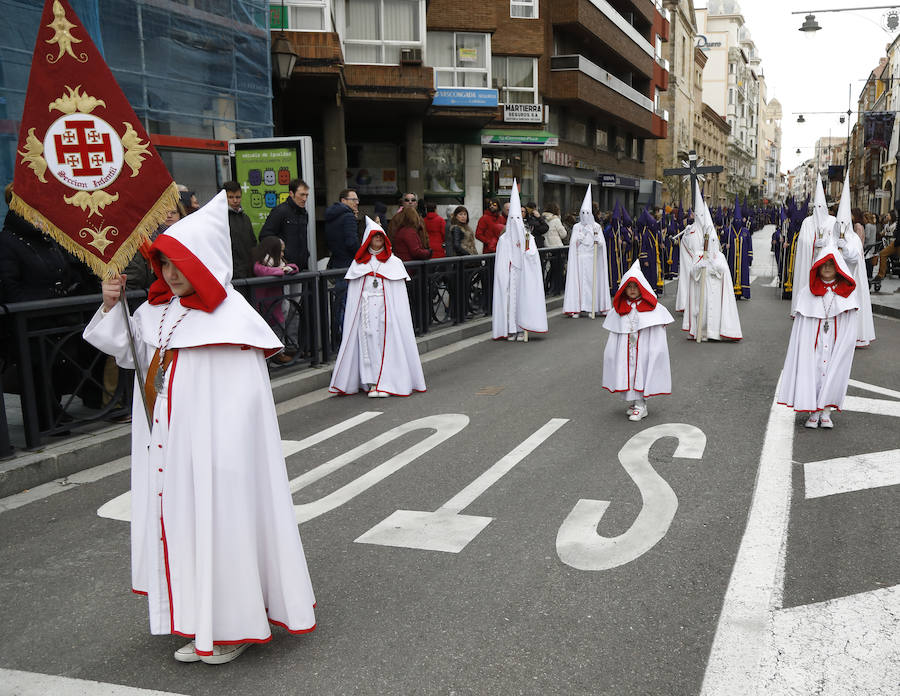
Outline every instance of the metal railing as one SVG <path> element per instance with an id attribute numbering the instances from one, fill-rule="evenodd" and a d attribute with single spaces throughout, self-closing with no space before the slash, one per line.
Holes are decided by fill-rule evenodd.
<path id="1" fill-rule="evenodd" d="M 80 336 L 102 301 L 99 294 L 0 305 L 0 457 L 10 456 L 14 447 L 39 448 L 49 436 L 65 435 L 73 430 L 111 420 L 127 420 L 131 413 L 134 380 L 133 371 L 117 367 L 112 359 L 85 342 Z M 269 361 L 272 372 L 308 367 L 332 361 L 340 346 L 345 285 L 341 284 L 346 268 L 302 273 L 285 277 L 234 280 L 234 287 L 244 295 L 273 329 L 286 348 L 282 362 Z M 407 286 L 414 329 L 417 335 L 491 315 L 495 254 L 452 257 L 405 263 L 412 281 Z M 548 296 L 563 294 L 568 247 L 540 249 L 545 276 L 545 289 Z M 9 414 L 15 407 L 5 403 L 8 395 L 17 395 L 21 408 L 21 430 L 16 416 L 16 441 L 12 443 Z M 146 298 L 146 291 L 128 291 L 127 297 L 133 312 Z"/>

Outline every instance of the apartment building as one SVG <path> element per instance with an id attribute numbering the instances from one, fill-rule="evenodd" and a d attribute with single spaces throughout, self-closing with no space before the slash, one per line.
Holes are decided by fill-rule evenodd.
<path id="1" fill-rule="evenodd" d="M 273 41 L 284 36 L 298 57 L 290 80 L 275 96 L 275 131 L 284 135 L 313 135 L 318 198 L 317 208 L 335 200 L 339 190 L 351 184 L 359 191 L 364 210 L 378 200 L 393 204 L 400 192 L 412 191 L 442 206 L 464 204 L 477 217 L 486 198 L 509 199 L 513 178 L 520 182 L 522 201 L 557 202 L 563 210 L 577 209 L 588 182 L 596 186 L 599 205 L 610 208 L 615 197 L 630 207 L 659 195 L 654 179 L 655 142 L 667 135 L 666 114 L 659 101 L 669 82 L 661 49 L 669 34 L 668 12 L 653 0 L 352 0 L 287 0 L 270 6 L 278 20 L 272 28 Z"/>

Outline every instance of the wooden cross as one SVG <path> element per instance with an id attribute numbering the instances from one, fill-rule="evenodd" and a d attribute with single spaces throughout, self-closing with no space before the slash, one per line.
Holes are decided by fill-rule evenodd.
<path id="1" fill-rule="evenodd" d="M 696 183 L 699 177 L 701 180 L 703 174 L 708 174 L 721 172 L 725 169 L 722 165 L 701 166 L 695 150 L 690 150 L 687 162 L 682 161 L 683 167 L 679 168 L 669 168 L 663 170 L 663 176 L 677 175 L 690 177 L 692 210 L 696 211 Z"/>

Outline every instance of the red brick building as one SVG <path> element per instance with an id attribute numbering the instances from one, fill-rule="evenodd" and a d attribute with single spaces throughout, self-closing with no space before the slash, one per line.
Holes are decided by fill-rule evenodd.
<path id="1" fill-rule="evenodd" d="M 652 0 L 363 0 L 347 3 L 333 0 L 286 0 L 283 18 L 280 3 L 272 3 L 273 26 L 280 26 L 298 56 L 291 80 L 283 91 L 276 90 L 274 110 L 277 135 L 313 135 L 319 212 L 344 186 L 356 186 L 366 211 L 377 199 L 392 205 L 402 191 L 412 191 L 441 206 L 465 204 L 473 217 L 480 214 L 485 197 L 508 198 L 513 177 L 521 183 L 523 201 L 556 202 L 565 210 L 578 209 L 587 183 L 595 183 L 595 200 L 608 209 L 616 196 L 629 208 L 654 199 L 659 186 L 652 181 L 656 140 L 667 137 L 665 114 L 659 107 L 659 93 L 668 87 L 668 75 L 662 57 L 662 42 L 669 38 L 668 12 Z M 273 41 L 283 35 L 280 28 L 272 28 Z"/>

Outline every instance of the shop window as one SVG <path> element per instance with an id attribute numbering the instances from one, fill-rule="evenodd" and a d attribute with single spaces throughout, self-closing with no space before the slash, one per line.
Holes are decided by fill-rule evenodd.
<path id="1" fill-rule="evenodd" d="M 499 103 L 527 103 L 534 104 L 538 103 L 537 92 L 537 59 L 533 58 L 506 56 L 492 56 L 492 86 L 499 90 Z"/>
<path id="2" fill-rule="evenodd" d="M 408 47 L 423 48 L 425 5 L 424 0 L 345 0 L 345 16 L 344 51 L 347 63 L 366 64 L 399 64 L 400 50 Z"/>
<path id="3" fill-rule="evenodd" d="M 348 142 L 347 149 L 348 158 L 347 187 L 356 189 L 360 195 L 388 197 L 391 201 L 399 194 L 398 162 L 399 163 L 398 147 L 394 144 L 382 143 L 352 144 Z"/>
<path id="4" fill-rule="evenodd" d="M 510 0 L 510 17 L 515 18 L 538 18 L 538 0 Z"/>
<path id="5" fill-rule="evenodd" d="M 430 198 L 443 197 L 458 197 L 462 195 L 464 190 L 464 146 L 460 144 L 435 144 L 423 143 L 426 197 Z"/>
<path id="6" fill-rule="evenodd" d="M 434 68 L 435 80 L 435 87 L 471 87 L 486 88 L 489 82 L 489 59 L 490 47 L 489 34 L 442 32 L 427 32 L 426 64 Z"/>

